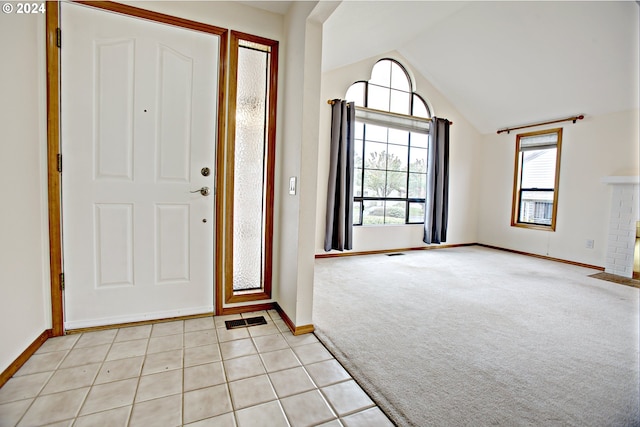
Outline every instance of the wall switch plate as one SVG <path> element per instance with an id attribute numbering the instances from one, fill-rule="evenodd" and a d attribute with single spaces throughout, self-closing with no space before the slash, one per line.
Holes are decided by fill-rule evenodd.
<path id="1" fill-rule="evenodd" d="M 295 176 L 291 176 L 289 180 L 289 194 L 291 195 L 295 195 L 296 193 L 296 178 Z"/>
<path id="2" fill-rule="evenodd" d="M 589 249 L 593 249 L 594 247 L 594 240 L 590 239 L 587 239 L 585 243 L 585 247 Z"/>

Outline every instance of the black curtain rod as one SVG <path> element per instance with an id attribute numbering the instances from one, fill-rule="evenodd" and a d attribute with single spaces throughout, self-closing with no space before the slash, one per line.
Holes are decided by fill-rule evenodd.
<path id="1" fill-rule="evenodd" d="M 567 121 L 571 121 L 575 124 L 577 120 L 584 120 L 584 115 L 580 114 L 582 115 L 578 115 L 561 119 L 554 120 L 545 122 L 541 122 L 527 125 L 517 126 L 519 127 L 506 128 L 498 130 L 496 134 L 500 134 L 504 132 L 510 133 L 510 131 L 515 130 L 550 124 L 562 122 Z"/>

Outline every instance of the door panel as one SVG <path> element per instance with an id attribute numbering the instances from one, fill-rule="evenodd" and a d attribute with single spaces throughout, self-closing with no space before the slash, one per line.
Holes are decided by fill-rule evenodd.
<path id="1" fill-rule="evenodd" d="M 156 283 L 181 283 L 190 281 L 190 217 L 188 204 L 181 205 L 156 205 L 156 219 L 157 229 L 155 238 L 157 243 L 156 258 L 157 273 L 156 278 Z"/>
<path id="2" fill-rule="evenodd" d="M 103 288 L 111 286 L 133 286 L 134 261 L 133 256 L 133 204 L 95 204 L 94 231 L 96 252 L 96 288 Z"/>
<path id="3" fill-rule="evenodd" d="M 69 329 L 184 315 L 213 312 L 213 298 L 214 196 L 192 192 L 203 187 L 214 187 L 214 173 L 204 177 L 199 171 L 204 167 L 214 168 L 217 119 L 219 36 L 180 28 L 64 2 L 61 6 L 61 20 L 64 42 L 61 52 L 61 130 L 64 167 L 62 176 L 63 240 L 65 283 L 65 327 Z"/>
<path id="4" fill-rule="evenodd" d="M 95 117 L 94 129 L 95 133 L 94 146 L 97 179 L 122 179 L 130 181 L 133 179 L 133 171 L 134 91 L 135 41 L 130 39 L 116 42 L 96 41 L 95 50 L 95 67 L 93 71 L 93 79 L 96 91 L 96 95 L 94 99 Z"/>
<path id="5" fill-rule="evenodd" d="M 185 182 L 189 180 L 190 160 L 191 106 L 193 102 L 192 97 L 192 73 L 193 64 L 191 59 L 163 46 L 159 51 L 159 78 L 157 94 L 159 100 L 158 105 L 159 109 L 157 125 L 158 141 L 158 163 L 159 179 L 170 181 L 180 181 Z"/>

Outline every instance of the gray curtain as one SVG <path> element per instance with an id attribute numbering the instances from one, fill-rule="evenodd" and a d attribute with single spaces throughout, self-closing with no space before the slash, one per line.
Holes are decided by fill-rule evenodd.
<path id="1" fill-rule="evenodd" d="M 428 244 L 446 242 L 448 214 L 448 196 L 449 174 L 448 168 L 449 158 L 449 120 L 433 117 L 429 133 L 429 146 L 427 162 L 427 172 L 426 195 L 423 241 Z"/>
<path id="2" fill-rule="evenodd" d="M 353 196 L 354 133 L 355 119 L 355 107 L 353 102 L 349 103 L 341 100 L 334 100 L 332 107 L 330 162 L 327 199 L 325 239 L 324 248 L 326 252 L 334 249 L 342 251 L 352 249 Z"/>

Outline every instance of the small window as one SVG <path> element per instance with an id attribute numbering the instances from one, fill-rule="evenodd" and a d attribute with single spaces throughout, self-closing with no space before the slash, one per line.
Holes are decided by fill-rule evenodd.
<path id="1" fill-rule="evenodd" d="M 394 122 L 391 117 L 383 124 L 371 117 L 367 120 L 356 118 L 354 165 L 354 205 L 353 225 L 365 225 L 415 224 L 424 222 L 424 212 L 426 189 L 426 167 L 428 136 L 425 132 L 411 131 Z M 355 103 L 359 107 L 400 115 L 404 118 L 411 117 L 430 118 L 431 114 L 425 100 L 413 91 L 411 81 L 406 70 L 396 60 L 384 59 L 374 64 L 370 81 L 359 81 L 351 85 L 346 94 L 346 99 Z M 366 114 L 378 114 L 370 111 Z"/>
<path id="2" fill-rule="evenodd" d="M 551 231 L 555 230 L 556 221 L 562 129 L 559 128 L 548 130 L 517 135 L 512 214 L 511 226 L 542 229 Z"/>

